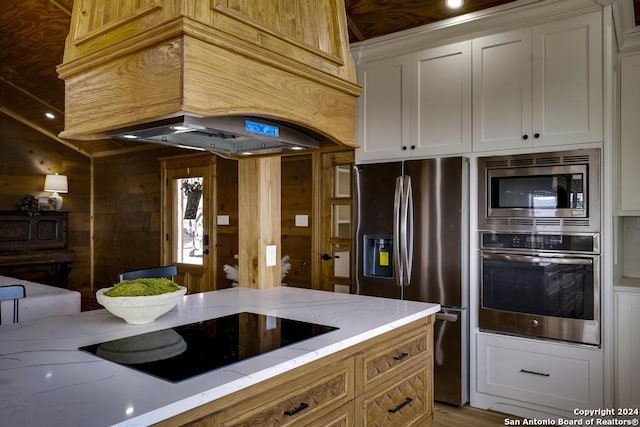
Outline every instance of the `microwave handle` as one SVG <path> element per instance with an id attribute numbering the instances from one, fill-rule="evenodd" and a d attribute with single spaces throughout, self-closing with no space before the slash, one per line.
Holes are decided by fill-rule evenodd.
<path id="1" fill-rule="evenodd" d="M 589 265 L 593 264 L 593 259 L 589 258 L 577 258 L 555 257 L 547 257 L 529 256 L 509 254 L 485 254 L 487 253 L 481 255 L 484 260 L 493 260 L 511 262 L 545 263 L 578 265 Z"/>

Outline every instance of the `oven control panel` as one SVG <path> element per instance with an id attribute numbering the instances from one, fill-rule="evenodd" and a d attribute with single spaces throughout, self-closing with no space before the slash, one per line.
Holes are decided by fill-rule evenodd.
<path id="1" fill-rule="evenodd" d="M 534 233 L 530 234 L 526 233 L 503 233 L 481 232 L 481 244 L 483 249 L 511 249 L 545 251 L 570 251 L 594 253 L 599 252 L 599 237 L 597 233 L 583 234 L 546 234 Z"/>

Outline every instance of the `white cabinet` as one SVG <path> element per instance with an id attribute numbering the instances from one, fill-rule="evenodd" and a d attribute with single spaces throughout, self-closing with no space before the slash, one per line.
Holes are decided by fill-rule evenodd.
<path id="1" fill-rule="evenodd" d="M 601 350 L 574 345 L 485 333 L 478 333 L 477 338 L 477 389 L 472 402 L 473 406 L 498 409 L 521 416 L 529 416 L 532 411 L 538 411 L 540 415 L 551 413 L 572 417 L 574 408 L 603 408 L 603 363 Z"/>
<path id="2" fill-rule="evenodd" d="M 621 68 L 620 118 L 620 196 L 620 210 L 624 213 L 640 213 L 640 192 L 637 187 L 640 177 L 640 132 L 640 122 L 638 114 L 640 110 L 640 52 L 621 57 Z"/>
<path id="3" fill-rule="evenodd" d="M 362 64 L 358 68 L 359 83 L 363 86 L 363 93 L 358 101 L 358 142 L 362 148 L 356 150 L 356 162 L 383 161 L 447 154 L 461 154 L 471 151 L 471 42 L 461 42 L 394 58 Z"/>
<path id="4" fill-rule="evenodd" d="M 471 42 L 463 42 L 415 53 L 412 57 L 412 92 L 413 96 L 411 106 L 411 155 L 458 154 L 471 152 Z"/>
<path id="5" fill-rule="evenodd" d="M 552 22 L 528 29 L 506 32 L 473 40 L 473 151 L 484 151 L 595 142 L 602 142 L 602 40 L 600 14 L 595 13 Z"/>
<path id="6" fill-rule="evenodd" d="M 409 129 L 410 113 L 410 67 L 411 55 L 406 55 L 398 57 L 369 63 L 358 66 L 358 80 L 363 89 L 362 95 L 357 99 L 357 141 L 360 146 L 356 151 L 356 162 L 373 161 L 400 158 L 408 148 L 410 144 L 410 133 Z"/>
<path id="7" fill-rule="evenodd" d="M 640 332 L 640 288 L 625 288 L 627 291 L 615 291 L 616 326 L 616 341 L 615 345 L 616 351 L 616 406 L 620 408 L 640 408 Z"/>

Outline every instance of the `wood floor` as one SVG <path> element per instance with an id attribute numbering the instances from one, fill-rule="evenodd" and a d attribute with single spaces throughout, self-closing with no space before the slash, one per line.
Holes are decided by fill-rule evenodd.
<path id="1" fill-rule="evenodd" d="M 467 406 L 461 407 L 455 407 L 439 403 L 435 403 L 434 408 L 434 418 L 433 427 L 486 427 L 505 426 L 505 418 L 516 419 L 521 419 L 518 417 L 512 416 L 496 412 L 483 410 Z"/>

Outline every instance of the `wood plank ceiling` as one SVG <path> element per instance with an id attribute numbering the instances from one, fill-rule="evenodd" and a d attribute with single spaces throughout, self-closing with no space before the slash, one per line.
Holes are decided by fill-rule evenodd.
<path id="1" fill-rule="evenodd" d="M 73 0 L 6 0 L 0 17 L 0 112 L 55 140 L 89 156 L 101 156 L 118 153 L 123 150 L 144 149 L 149 145 L 110 140 L 92 141 L 63 140 L 57 136 L 64 126 L 64 82 L 57 77 L 56 66 L 62 62 L 65 39 L 69 28 Z M 444 5 L 444 0 L 345 0 L 348 21 L 350 42 L 357 42 L 420 26 L 456 16 L 510 3 L 515 0 L 468 0 L 462 8 L 454 11 L 447 9 Z M 634 0 L 636 25 L 640 25 L 640 0 Z M 46 112 L 54 113 L 55 119 L 49 119 L 44 116 Z"/>

